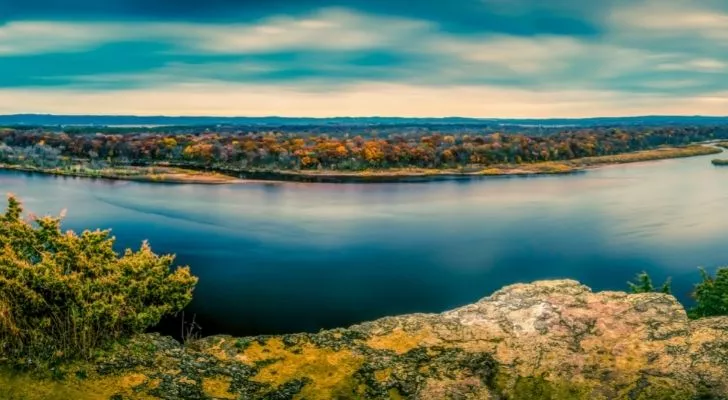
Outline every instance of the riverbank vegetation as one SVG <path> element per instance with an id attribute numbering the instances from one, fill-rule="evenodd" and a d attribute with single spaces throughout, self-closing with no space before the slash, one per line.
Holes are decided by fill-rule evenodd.
<path id="1" fill-rule="evenodd" d="M 425 180 L 485 176 L 515 176 L 569 174 L 600 166 L 706 155 L 721 153 L 721 150 L 714 147 L 698 145 L 689 145 L 684 147 L 666 147 L 656 149 L 616 155 L 589 157 L 564 161 L 548 161 L 532 163 L 510 164 L 498 164 L 487 166 L 470 165 L 457 168 L 404 168 L 370 169 L 359 171 L 335 171 L 322 169 L 314 170 L 235 170 L 227 169 L 219 170 L 229 174 L 252 178 L 271 180 L 312 181 L 335 182 L 359 182 L 366 181 L 393 182 L 405 180 Z"/>
<path id="2" fill-rule="evenodd" d="M 714 147 L 698 145 L 690 145 L 683 147 L 664 147 L 650 150 L 628 153 L 595 157 L 587 157 L 575 160 L 569 164 L 578 167 L 588 167 L 604 165 L 630 163 L 650 161 L 666 159 L 683 158 L 721 153 L 722 151 Z"/>
<path id="3" fill-rule="evenodd" d="M 114 240 L 109 231 L 85 231 L 79 234 L 61 230 L 61 218 L 49 217 L 33 217 L 29 222 L 22 218 L 22 205 L 11 195 L 6 212 L 0 216 L 0 361 L 17 367 L 36 368 L 51 365 L 56 362 L 69 359 L 90 358 L 96 350 L 119 340 L 142 332 L 158 323 L 163 316 L 181 311 L 191 300 L 193 289 L 197 281 L 186 267 L 173 269 L 174 256 L 157 256 L 145 242 L 138 251 L 126 250 L 121 256 L 113 250 Z"/>
<path id="4" fill-rule="evenodd" d="M 80 160 L 75 164 L 70 164 L 54 167 L 41 167 L 28 163 L 0 163 L 0 169 L 12 170 L 61 176 L 89 178 L 98 178 L 116 180 L 123 180 L 166 183 L 189 183 L 212 184 L 222 184 L 235 182 L 237 179 L 229 175 L 219 173 L 171 167 L 159 165 L 145 167 L 139 166 L 121 166 L 94 168 L 89 166 L 86 162 Z"/>
<path id="5" fill-rule="evenodd" d="M 650 128 L 635 127 L 631 128 L 602 128 L 566 129 L 549 135 L 535 136 L 497 133 L 479 134 L 391 134 L 385 137 L 371 136 L 327 135 L 270 131 L 213 133 L 208 130 L 191 133 L 158 132 L 115 134 L 110 133 L 86 134 L 51 131 L 47 129 L 0 129 L 0 163 L 9 166 L 82 176 L 101 175 L 112 177 L 146 176 L 150 170 L 136 170 L 132 168 L 174 168 L 185 171 L 215 171 L 225 175 L 244 176 L 264 172 L 287 173 L 316 176 L 333 173 L 402 175 L 417 171 L 422 173 L 459 174 L 466 171 L 486 175 L 517 171 L 554 173 L 569 172 L 575 168 L 598 164 L 643 161 L 659 158 L 704 154 L 696 146 L 691 149 L 696 153 L 649 153 L 662 147 L 681 147 L 698 142 L 728 138 L 728 127 L 680 127 Z"/>

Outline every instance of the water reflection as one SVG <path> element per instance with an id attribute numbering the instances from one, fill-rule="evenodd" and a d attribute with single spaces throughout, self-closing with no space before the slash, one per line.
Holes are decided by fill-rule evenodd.
<path id="1" fill-rule="evenodd" d="M 409 312 L 437 312 L 476 300 L 507 283 L 570 276 L 598 289 L 624 289 L 626 280 L 644 269 L 660 280 L 669 275 L 674 276 L 676 294 L 686 302 L 698 265 L 715 266 L 728 262 L 723 235 L 728 214 L 728 169 L 713 168 L 707 157 L 610 167 L 574 176 L 396 184 L 259 184 L 232 186 L 187 186 L 98 181 L 0 172 L 0 190 L 19 194 L 34 213 L 56 213 L 68 207 L 67 228 L 111 227 L 121 246 L 137 246 L 142 239 L 149 239 L 156 251 L 177 253 L 179 263 L 188 264 L 201 279 L 191 311 L 197 314 L 205 334 L 221 332 L 241 335 L 309 330 L 345 325 L 386 315 Z"/>

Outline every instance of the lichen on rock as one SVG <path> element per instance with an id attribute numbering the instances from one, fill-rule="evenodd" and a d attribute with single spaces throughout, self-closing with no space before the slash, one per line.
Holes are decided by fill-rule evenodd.
<path id="1" fill-rule="evenodd" d="M 138 336 L 103 355 L 91 366 L 69 366 L 63 386 L 84 388 L 114 380 L 113 393 L 103 392 L 106 397 L 85 397 L 80 394 L 77 398 L 247 399 L 663 399 L 728 398 L 728 317 L 689 321 L 683 307 L 669 294 L 596 293 L 575 281 L 561 280 L 508 286 L 475 303 L 440 314 L 418 314 L 387 318 L 346 328 L 317 333 L 241 338 L 214 335 L 183 346 L 170 339 L 152 334 Z M 83 378 L 72 372 L 84 367 Z"/>

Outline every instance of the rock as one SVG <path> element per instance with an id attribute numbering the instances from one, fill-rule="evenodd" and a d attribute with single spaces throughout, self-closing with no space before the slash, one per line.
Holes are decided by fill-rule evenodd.
<path id="1" fill-rule="evenodd" d="M 141 335 L 98 361 L 86 384 L 110 375 L 120 378 L 133 373 L 142 379 L 126 379 L 135 385 L 118 389 L 115 398 L 210 399 L 677 399 L 728 399 L 728 317 L 690 321 L 683 307 L 671 295 L 657 294 L 596 293 L 575 281 L 561 280 L 508 286 L 474 304 L 440 314 L 420 314 L 391 317 L 343 329 L 336 329 L 315 334 L 302 334 L 235 339 L 228 336 L 207 337 L 184 347 L 158 335 Z"/>

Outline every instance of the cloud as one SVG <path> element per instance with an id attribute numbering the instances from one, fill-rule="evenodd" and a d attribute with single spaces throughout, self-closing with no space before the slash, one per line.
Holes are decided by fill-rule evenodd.
<path id="1" fill-rule="evenodd" d="M 302 49 L 313 50 L 358 50 L 384 47 L 392 44 L 413 41 L 417 35 L 427 32 L 432 26 L 422 21 L 369 15 L 342 9 L 324 9 L 301 18 L 282 16 L 272 17 L 253 25 L 237 26 L 233 25 L 209 27 L 205 26 L 161 26 L 157 28 L 161 36 L 168 36 L 175 39 L 187 39 L 183 46 L 193 47 L 195 50 L 219 53 L 247 53 Z M 187 32 L 194 32 L 191 36 Z"/>
<path id="2" fill-rule="evenodd" d="M 57 51 L 83 51 L 105 42 L 117 39 L 119 35 L 114 33 L 115 29 L 111 26 L 104 26 L 96 24 L 58 23 L 50 22 L 11 22 L 0 27 L 0 56 L 41 53 Z"/>
<path id="3" fill-rule="evenodd" d="M 209 53 L 248 54 L 253 53 L 300 49 L 315 50 L 360 50 L 410 42 L 431 29 L 431 24 L 421 21 L 362 14 L 343 9 L 323 9 L 297 19 L 289 16 L 273 16 L 252 24 L 225 24 L 158 22 L 72 22 L 32 21 L 12 22 L 0 27 L 0 56 L 54 52 L 84 51 L 106 43 L 130 41 L 147 41 L 173 44 L 181 51 Z"/>
<path id="4" fill-rule="evenodd" d="M 728 66 L 727 62 L 715 59 L 705 58 L 700 59 L 686 60 L 682 62 L 658 64 L 657 68 L 658 70 L 671 71 L 688 71 L 711 72 L 720 72 L 725 71 Z"/>
<path id="5" fill-rule="evenodd" d="M 329 76 L 333 85 L 340 79 L 356 78 L 409 81 L 430 84 L 495 84 L 504 83 L 543 86 L 552 85 L 567 78 L 575 84 L 618 73 L 623 69 L 642 67 L 650 55 L 643 51 L 626 48 L 587 39 L 554 35 L 522 36 L 490 34 L 457 35 L 440 30 L 437 25 L 424 21 L 366 14 L 342 9 L 322 9 L 297 18 L 289 16 L 272 16 L 253 24 L 208 24 L 145 22 L 70 23 L 52 22 L 26 22 L 9 24 L 0 33 L 0 55 L 11 56 L 41 52 L 85 52 L 114 43 L 147 42 L 158 44 L 167 62 L 147 72 L 151 78 L 178 68 L 191 55 L 212 57 L 225 55 L 242 57 L 238 61 L 232 60 L 225 66 L 212 59 L 196 63 L 200 79 L 245 80 L 278 78 L 285 82 L 293 78 L 308 79 Z M 108 81 L 118 75 L 118 71 L 99 71 L 98 76 L 78 76 L 76 82 Z M 383 55 L 386 62 L 378 66 L 358 62 L 362 55 Z M 286 61 L 260 60 L 255 57 L 295 54 L 295 59 Z M 574 71 L 578 67 L 595 63 L 599 65 L 586 71 Z M 183 74 L 172 74 L 183 78 L 193 78 L 189 67 Z M 209 74 L 213 67 L 220 74 Z M 131 63 L 135 60 L 130 57 L 125 62 Z M 257 66 L 251 71 L 250 63 Z"/>
<path id="6" fill-rule="evenodd" d="M 273 15 L 289 15 L 296 18 L 309 14 L 313 10 L 329 8 L 346 8 L 369 14 L 386 15 L 398 18 L 422 20 L 437 24 L 447 31 L 460 33 L 489 32 L 523 35 L 541 34 L 594 35 L 597 29 L 583 14 L 593 12 L 594 6 L 584 7 L 580 0 L 555 0 L 547 2 L 536 0 L 516 0 L 505 3 L 501 0 L 478 0 L 422 1 L 413 6 L 412 0 L 270 0 L 266 1 L 250 0 L 207 0 L 203 2 L 196 0 L 66 0 L 62 2 L 55 0 L 32 0 L 26 1 L 0 0 L 0 21 L 27 20 L 133 20 L 222 23 L 253 23 Z"/>
<path id="7" fill-rule="evenodd" d="M 168 2 L 110 1 L 103 4 L 70 0 L 66 12 L 49 3 L 44 11 L 17 4 L 11 5 L 9 16 L 47 16 L 50 9 L 56 18 L 10 21 L 0 27 L 0 88 L 41 93 L 62 92 L 79 97 L 78 108 L 88 99 L 110 93 L 127 98 L 154 91 L 183 93 L 198 101 L 208 101 L 198 89 L 214 90 L 231 101 L 248 102 L 226 93 L 226 87 L 282 93 L 277 104 L 264 96 L 256 99 L 272 108 L 266 114 L 276 114 L 286 103 L 317 113 L 307 106 L 325 102 L 311 93 L 325 93 L 340 101 L 325 105 L 349 113 L 350 95 L 374 100 L 369 88 L 385 88 L 393 98 L 419 105 L 432 112 L 450 110 L 449 106 L 409 99 L 413 93 L 442 96 L 458 103 L 448 90 L 463 95 L 462 111 L 444 114 L 475 113 L 468 102 L 482 97 L 498 96 L 523 101 L 522 110 L 533 112 L 576 113 L 583 108 L 577 100 L 561 109 L 556 106 L 578 94 L 595 115 L 612 110 L 661 108 L 669 109 L 672 103 L 694 108 L 689 113 L 709 113 L 728 90 L 728 81 L 722 77 L 728 67 L 728 5 L 716 0 L 706 0 L 697 5 L 683 0 L 606 0 L 597 4 L 567 0 L 542 1 L 522 0 L 455 0 L 448 2 L 423 2 L 416 7 L 402 0 L 383 1 L 273 0 L 264 4 L 210 0 L 204 10 L 191 1 Z M 357 104 L 375 115 L 387 101 L 378 97 L 375 105 Z M 114 19 L 83 20 L 78 15 L 96 14 Z M 490 109 L 510 114 L 516 111 L 494 105 Z M 210 101 L 223 111 L 235 111 L 216 101 Z M 302 100 L 288 103 L 280 99 L 283 95 Z M 392 109 L 409 110 L 404 106 L 391 103 Z M 531 109 L 529 99 L 543 103 Z M 397 96 L 393 88 L 407 91 Z"/>
<path id="8" fill-rule="evenodd" d="M 728 13 L 720 9 L 701 6 L 699 2 L 675 1 L 659 1 L 651 0 L 643 2 L 637 2 L 631 6 L 614 9 L 611 15 L 611 20 L 615 25 L 641 32 L 652 32 L 664 37 L 682 36 L 688 34 L 712 40 L 722 40 L 728 38 Z"/>

